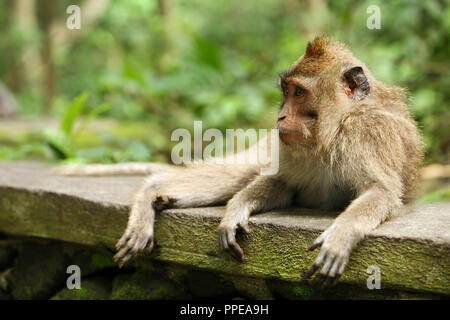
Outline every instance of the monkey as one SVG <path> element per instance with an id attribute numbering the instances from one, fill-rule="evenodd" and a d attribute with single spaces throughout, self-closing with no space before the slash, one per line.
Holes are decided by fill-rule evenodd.
<path id="1" fill-rule="evenodd" d="M 238 261 L 245 261 L 245 254 L 236 240 L 237 230 L 250 233 L 248 221 L 251 214 L 293 206 L 341 211 L 332 224 L 312 242 L 309 251 L 321 248 L 312 266 L 304 275 L 304 279 L 312 279 L 313 284 L 323 287 L 334 286 L 343 272 L 353 249 L 368 233 L 395 214 L 414 191 L 423 157 L 423 142 L 417 125 L 408 111 L 406 91 L 399 87 L 387 85 L 375 79 L 366 65 L 356 58 L 343 43 L 319 36 L 307 44 L 306 51 L 284 72 L 279 75 L 279 86 L 281 93 L 281 106 L 275 126 L 279 133 L 279 171 L 272 175 L 260 175 L 257 165 L 196 164 L 183 167 L 151 163 L 143 164 L 89 165 L 65 170 L 66 174 L 104 175 L 109 174 L 149 174 L 135 196 L 125 232 L 117 243 L 115 259 L 121 266 L 141 252 L 150 253 L 154 245 L 153 226 L 156 212 L 169 208 L 182 208 L 226 204 L 226 210 L 218 228 L 218 246 Z"/>

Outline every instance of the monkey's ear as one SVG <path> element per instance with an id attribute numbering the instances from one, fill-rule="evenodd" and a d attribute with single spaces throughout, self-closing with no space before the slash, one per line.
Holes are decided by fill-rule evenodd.
<path id="1" fill-rule="evenodd" d="M 365 75 L 363 70 L 361 66 L 357 66 L 349 69 L 344 73 L 344 77 L 346 84 L 347 82 L 348 87 L 351 91 L 353 98 L 358 101 L 364 99 L 370 92 L 370 86 L 366 76 Z"/>

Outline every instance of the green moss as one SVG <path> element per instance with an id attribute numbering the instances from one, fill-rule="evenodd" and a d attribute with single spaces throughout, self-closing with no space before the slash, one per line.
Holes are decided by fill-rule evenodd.
<path id="1" fill-rule="evenodd" d="M 66 269 L 70 262 L 67 256 L 64 254 L 60 244 L 55 243 L 46 245 L 31 243 L 27 243 L 22 251 L 19 255 L 13 268 L 12 277 L 12 296 L 16 299 L 47 299 L 59 288 L 63 287 L 67 276 Z"/>
<path id="2" fill-rule="evenodd" d="M 266 283 L 266 279 L 256 278 L 245 277 L 230 275 L 224 276 L 230 278 L 240 295 L 244 296 L 251 299 L 266 300 L 274 299 L 273 298 L 272 294 Z"/>
<path id="3" fill-rule="evenodd" d="M 237 291 L 232 281 L 224 277 L 217 273 L 210 272 L 199 270 L 193 270 L 187 275 L 185 283 L 187 290 L 195 296 L 199 298 L 210 298 L 227 297 L 237 295 Z"/>
<path id="4" fill-rule="evenodd" d="M 267 283 L 269 287 L 273 292 L 276 297 L 281 297 L 287 299 L 300 300 L 316 298 L 318 297 L 316 290 L 307 283 L 289 282 L 285 281 L 273 280 L 268 280 Z"/>
<path id="5" fill-rule="evenodd" d="M 143 269 L 148 261 L 157 261 L 188 266 L 192 268 L 262 279 L 277 279 L 297 283 L 301 276 L 311 266 L 318 253 L 306 250 L 320 232 L 307 229 L 297 229 L 288 224 L 256 223 L 251 225 L 252 233 L 245 237 L 240 236 L 238 240 L 246 254 L 247 260 L 243 263 L 238 263 L 217 247 L 217 226 L 224 209 L 215 207 L 177 210 L 168 210 L 156 217 L 155 236 L 158 244 L 151 256 L 142 257 Z M 88 252 L 86 248 L 104 246 L 112 248 L 121 235 L 126 224 L 129 209 L 125 206 L 106 205 L 102 202 L 94 202 L 64 194 L 23 190 L 3 186 L 0 190 L 0 226 L 4 226 L 3 231 L 13 234 L 55 239 L 86 245 L 81 251 Z M 367 290 L 365 286 L 367 277 L 366 270 L 369 265 L 377 264 L 382 271 L 382 287 L 413 292 L 425 292 L 450 295 L 450 259 L 450 248 L 445 240 L 422 240 L 415 237 L 394 239 L 373 234 L 364 239 L 352 253 L 341 282 Z M 27 297 L 36 293 L 32 287 L 26 289 L 29 283 L 39 285 L 47 276 L 24 266 L 34 264 L 44 269 L 51 279 L 53 273 L 66 279 L 65 268 L 72 263 L 82 266 L 83 276 L 88 272 L 94 272 L 105 267 L 113 266 L 108 254 L 97 256 L 86 253 L 87 267 L 83 264 L 84 256 L 77 252 L 55 253 L 55 257 L 48 257 L 48 246 L 33 258 L 21 263 L 17 273 L 18 283 L 23 282 L 23 296 Z M 310 294 L 303 286 L 291 288 L 292 296 L 304 297 Z M 181 284 L 185 275 L 174 274 L 168 282 Z M 56 266 L 60 266 L 62 260 L 64 268 L 56 270 Z"/>
<path id="6" fill-rule="evenodd" d="M 310 286 L 305 284 L 296 284 L 298 285 L 294 285 L 292 289 L 293 292 L 296 297 L 307 298 L 311 296 L 313 294 L 314 290 L 312 290 Z"/>
<path id="7" fill-rule="evenodd" d="M 95 277 L 82 280 L 80 289 L 74 289 L 70 290 L 66 288 L 63 289 L 51 298 L 51 300 L 102 300 L 109 299 L 111 291 L 111 280 L 106 277 Z"/>
<path id="8" fill-rule="evenodd" d="M 56 194 L 29 193 L 25 191 L 15 190 L 7 190 L 0 188 L 0 225 L 8 225 L 8 232 L 14 234 L 33 236 L 60 240 L 80 244 L 95 246 L 101 244 L 112 248 L 122 233 L 128 217 L 128 208 L 121 207 L 115 208 L 100 207 L 95 203 L 71 197 L 66 195 Z M 115 210 L 114 223 L 104 223 L 111 219 L 111 210 Z"/>
<path id="9" fill-rule="evenodd" d="M 165 268 L 168 278 L 178 284 L 182 284 L 188 276 L 190 272 L 189 268 L 175 264 L 168 264 Z"/>
<path id="10" fill-rule="evenodd" d="M 185 293 L 183 288 L 170 281 L 162 276 L 140 271 L 137 271 L 132 274 L 125 274 L 116 276 L 113 282 L 111 299 L 124 300 L 153 300 L 176 299 L 185 299 L 191 297 Z"/>
<path id="11" fill-rule="evenodd" d="M 93 265 L 100 268 L 112 267 L 116 266 L 116 265 L 111 255 L 106 255 L 99 253 L 94 253 L 91 257 L 91 261 L 92 265 Z"/>

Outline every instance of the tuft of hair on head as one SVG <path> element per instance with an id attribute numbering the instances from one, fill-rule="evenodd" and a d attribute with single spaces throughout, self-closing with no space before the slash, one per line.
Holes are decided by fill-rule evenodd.
<path id="1" fill-rule="evenodd" d="M 306 76 L 311 76 L 316 74 L 319 72 L 328 64 L 333 60 L 333 56 L 330 50 L 331 40 L 327 37 L 316 37 L 312 42 L 308 42 L 307 46 L 306 51 L 290 68 L 287 75 L 294 75 L 298 74 Z"/>
<path id="2" fill-rule="evenodd" d="M 308 42 L 305 54 L 305 58 L 319 57 L 325 55 L 327 51 L 329 45 L 331 41 L 328 37 L 316 37 L 312 42 Z"/>

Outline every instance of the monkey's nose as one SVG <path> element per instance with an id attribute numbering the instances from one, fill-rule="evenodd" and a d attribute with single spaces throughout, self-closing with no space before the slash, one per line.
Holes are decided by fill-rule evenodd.
<path id="1" fill-rule="evenodd" d="M 278 117 L 278 121 L 280 121 L 286 118 L 286 117 L 284 114 L 283 116 L 280 116 Z"/>

